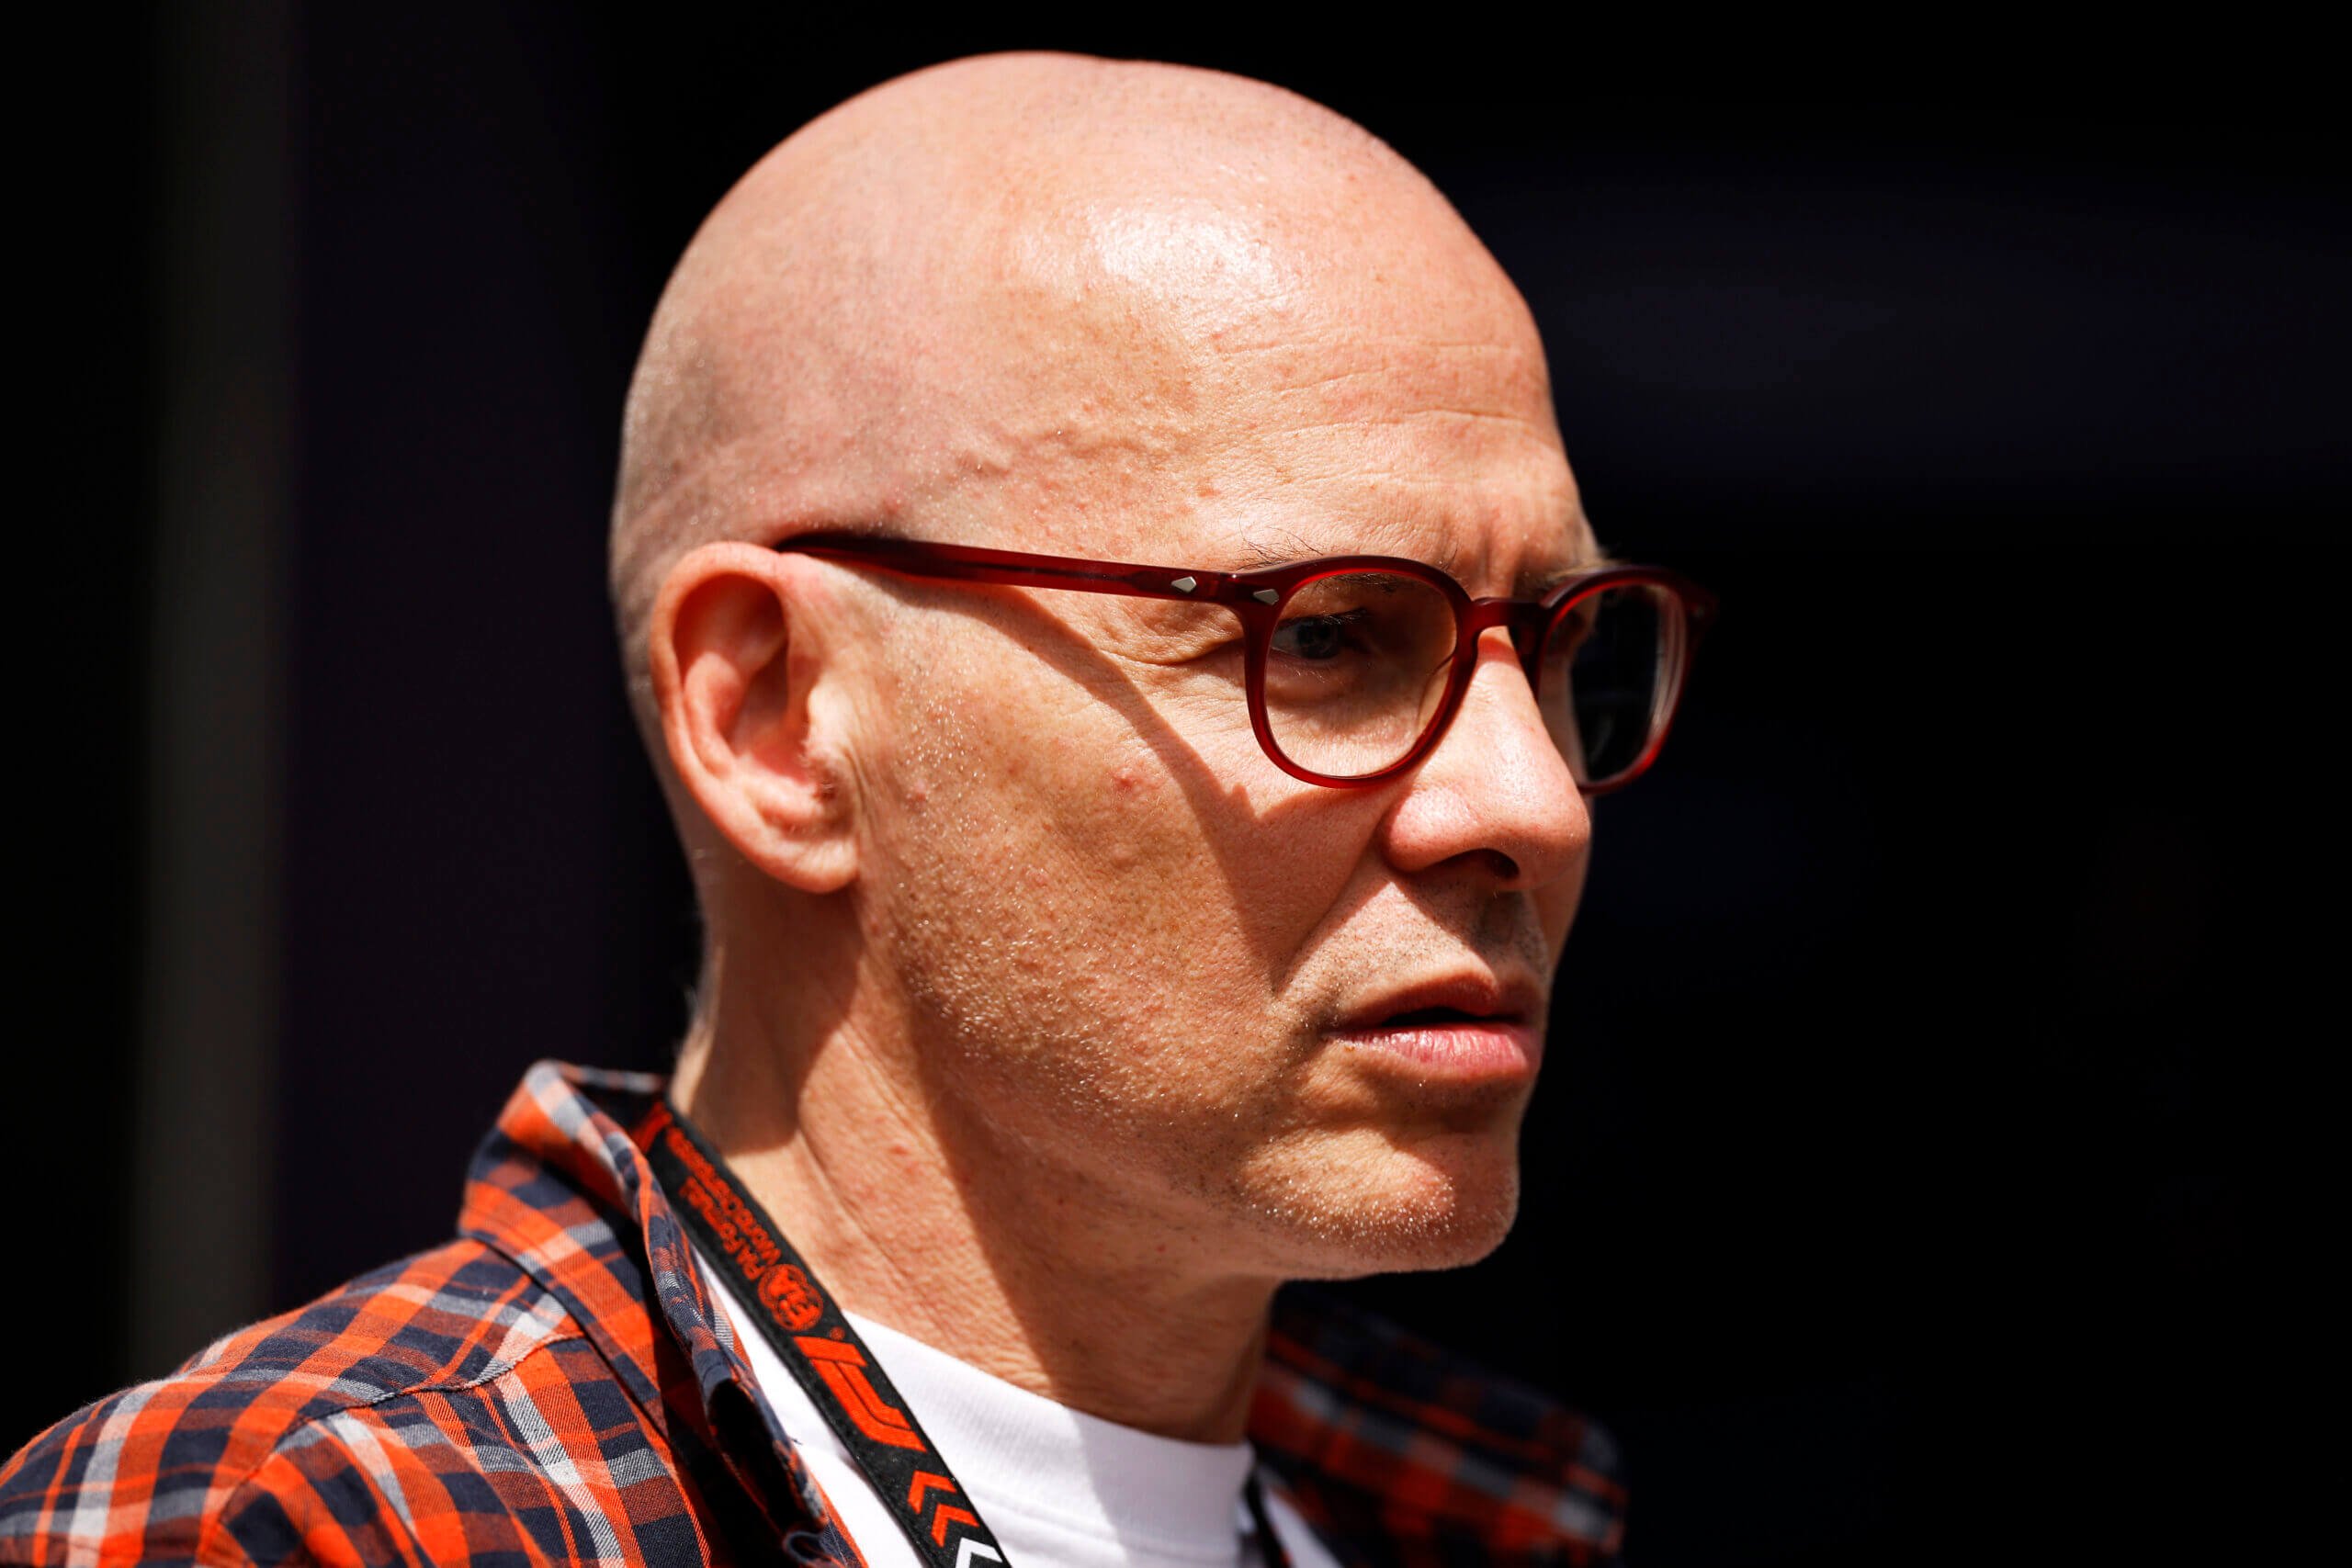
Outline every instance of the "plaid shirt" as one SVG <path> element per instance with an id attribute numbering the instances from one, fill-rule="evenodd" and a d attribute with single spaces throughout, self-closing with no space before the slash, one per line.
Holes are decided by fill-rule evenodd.
<path id="1" fill-rule="evenodd" d="M 861 1566 L 714 1306 L 675 1218 L 628 1131 L 650 1107 L 661 1080 L 540 1064 L 528 1072 L 474 1162 L 455 1242 L 364 1276 L 311 1305 L 227 1337 L 169 1377 L 104 1399 L 42 1434 L 0 1471 L 0 1561 L 22 1563 L 616 1563 L 774 1561 Z M 1604 1434 L 1535 1393 L 1489 1379 L 1374 1320 L 1317 1301 L 1311 1311 L 1286 1297 L 1278 1310 L 1250 1431 L 1273 1480 L 1343 1564 L 1595 1563 L 1614 1559 L 1622 1535 L 1622 1495 Z"/>

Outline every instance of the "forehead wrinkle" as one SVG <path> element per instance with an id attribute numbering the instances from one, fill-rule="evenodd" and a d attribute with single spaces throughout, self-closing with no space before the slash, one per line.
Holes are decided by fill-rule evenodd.
<path id="1" fill-rule="evenodd" d="M 1367 525 L 1389 513 L 1409 497 L 1411 512 L 1457 516 L 1521 517 L 1523 525 L 1572 520 L 1578 503 L 1573 479 L 1556 447 L 1542 440 L 1488 439 L 1457 441 L 1437 448 L 1377 440 L 1344 443 L 1335 450 L 1328 442 L 1269 443 L 1246 457 L 1236 491 L 1271 507 L 1297 507 L 1296 493 L 1312 492 L 1318 510 Z M 1369 435 L 1397 427 L 1358 426 Z M 1326 428 L 1350 429 L 1344 421 Z"/>
<path id="2" fill-rule="evenodd" d="M 1359 330 L 1345 330 L 1346 323 L 1325 323 L 1326 330 L 1314 335 L 1317 349 L 1351 352 L 1363 360 L 1381 355 L 1375 362 L 1343 368 L 1333 375 L 1375 373 L 1392 367 L 1394 354 L 1404 350 L 1417 355 L 1473 356 L 1526 361 L 1525 345 L 1491 337 L 1449 340 L 1415 333 L 1384 332 L 1368 325 Z M 1219 335 L 1215 344 L 1221 356 L 1237 360 L 1296 356 L 1304 346 L 1298 339 L 1288 337 L 1256 343 L 1235 342 L 1230 333 Z M 1295 324 L 1283 321 L 1267 322 L 1269 326 Z M 1317 377 L 1303 384 L 1331 378 Z"/>
<path id="3" fill-rule="evenodd" d="M 1306 323 L 1298 335 L 1282 343 L 1235 348 L 1221 341 L 1214 345 L 1220 357 L 1261 392 L 1276 396 L 1351 391 L 1356 384 L 1371 383 L 1439 406 L 1531 402 L 1548 406 L 1549 381 L 1540 348 L 1532 343 L 1492 341 L 1453 343 L 1406 334 L 1351 330 L 1355 323 L 1328 320 Z"/>
<path id="4" fill-rule="evenodd" d="M 1368 431 L 1376 429 L 1403 427 L 1433 420 L 1450 420 L 1473 423 L 1490 422 L 1542 434 L 1541 428 L 1532 423 L 1523 410 L 1487 410 L 1444 407 L 1419 407 L 1381 415 L 1369 414 L 1284 424 L 1283 434 L 1302 434 L 1338 429 Z"/>
<path id="5" fill-rule="evenodd" d="M 1436 568 L 1467 585 L 1477 573 L 1470 550 L 1479 542 L 1466 537 L 1457 511 L 1371 519 L 1346 529 L 1343 536 L 1317 544 L 1293 526 L 1243 524 L 1220 539 L 1235 564 L 1212 570 L 1254 570 L 1293 565 L 1325 558 L 1363 555 L 1408 559 Z M 1514 570 L 1515 590 L 1525 592 L 1530 583 L 1549 587 L 1594 565 L 1600 554 L 1579 510 L 1564 521 L 1560 535 L 1567 558 L 1559 565 L 1521 563 Z"/>
<path id="6" fill-rule="evenodd" d="M 1370 359 L 1352 347 L 1317 343 L 1294 345 L 1283 359 L 1259 362 L 1235 376 L 1235 389 L 1248 407 L 1238 423 L 1248 442 L 1269 451 L 1295 441 L 1323 461 L 1340 452 L 1402 446 L 1413 461 L 1438 472 L 1460 468 L 1464 459 L 1483 468 L 1498 460 L 1566 468 L 1542 363 L 1508 347 L 1489 352 L 1433 352 L 1411 340 L 1392 340 L 1386 351 Z M 1392 450 L 1382 460 L 1398 460 Z"/>

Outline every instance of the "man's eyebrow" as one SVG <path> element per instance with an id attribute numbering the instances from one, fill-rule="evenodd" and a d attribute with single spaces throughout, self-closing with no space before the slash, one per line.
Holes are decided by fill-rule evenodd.
<path id="1" fill-rule="evenodd" d="M 1249 558 L 1245 570 L 1263 570 L 1296 564 L 1338 554 L 1396 554 L 1393 550 L 1336 551 L 1316 548 L 1296 534 L 1272 536 L 1252 533 L 1237 541 Z M 1589 550 L 1579 546 L 1573 547 L 1570 565 L 1523 569 L 1513 578 L 1513 592 L 1519 597 L 1538 598 L 1572 578 L 1620 563 L 1606 548 L 1596 547 Z M 1463 551 L 1458 542 L 1447 538 L 1420 559 L 1461 581 L 1463 578 Z"/>
<path id="2" fill-rule="evenodd" d="M 1333 553 L 1312 547 L 1303 536 L 1290 531 L 1272 537 L 1260 530 L 1238 536 L 1236 543 L 1246 557 L 1246 563 L 1236 570 L 1264 570 L 1291 565 Z"/>
<path id="3" fill-rule="evenodd" d="M 1515 592 L 1521 597 L 1540 598 L 1570 579 L 1621 563 L 1606 547 L 1597 547 L 1589 552 L 1580 550 L 1574 564 L 1545 570 L 1522 571 L 1514 581 Z"/>

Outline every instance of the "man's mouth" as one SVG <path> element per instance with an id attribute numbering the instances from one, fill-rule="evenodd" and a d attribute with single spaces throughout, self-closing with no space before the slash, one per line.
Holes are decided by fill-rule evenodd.
<path id="1" fill-rule="evenodd" d="M 1396 1014 L 1379 1021 L 1374 1027 L 1399 1029 L 1462 1023 L 1481 1023 L 1496 1021 L 1497 1018 L 1515 1021 L 1512 1015 L 1479 1015 L 1462 1009 L 1442 1006 L 1418 1009 Z"/>
<path id="2" fill-rule="evenodd" d="M 1399 1059 L 1421 1079 L 1469 1083 L 1514 1082 L 1532 1078 L 1542 1055 L 1541 995 L 1532 985 L 1508 985 L 1483 977 L 1466 977 L 1417 987 L 1351 1013 L 1332 1033 L 1338 1042 Z"/>

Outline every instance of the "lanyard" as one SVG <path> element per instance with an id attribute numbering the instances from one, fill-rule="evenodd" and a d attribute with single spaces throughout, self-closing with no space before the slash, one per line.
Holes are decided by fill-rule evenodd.
<path id="1" fill-rule="evenodd" d="M 1007 1560 L 995 1537 L 847 1318 L 766 1212 L 741 1187 L 701 1134 L 664 1101 L 659 1101 L 633 1132 L 681 1223 L 706 1258 L 726 1272 L 757 1327 L 804 1390 L 928 1568 L 972 1568 L 976 1562 Z M 1272 1529 L 1254 1472 L 1244 1489 L 1266 1568 L 1287 1568 L 1287 1558 Z"/>

